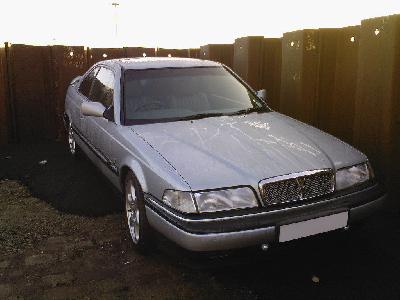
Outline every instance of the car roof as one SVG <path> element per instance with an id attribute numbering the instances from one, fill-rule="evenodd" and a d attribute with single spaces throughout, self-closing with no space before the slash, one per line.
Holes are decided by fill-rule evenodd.
<path id="1" fill-rule="evenodd" d="M 190 58 L 162 57 L 138 57 L 136 58 L 125 58 L 115 59 L 104 61 L 101 63 L 111 64 L 115 64 L 119 65 L 124 69 L 150 69 L 173 68 L 178 68 L 201 67 L 214 67 L 221 66 L 221 64 L 216 62 L 205 60 L 196 59 Z"/>

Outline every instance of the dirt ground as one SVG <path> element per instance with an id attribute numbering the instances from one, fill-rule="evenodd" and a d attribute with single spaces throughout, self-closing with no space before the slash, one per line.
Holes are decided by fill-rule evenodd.
<path id="1" fill-rule="evenodd" d="M 61 143 L 45 143 L 34 145 L 12 145 L 0 148 L 0 299 L 111 299 L 115 298 L 156 299 L 216 299 L 325 298 L 400 299 L 400 214 L 392 205 L 379 212 L 359 228 L 345 232 L 338 232 L 279 245 L 264 253 L 258 247 L 240 250 L 207 254 L 198 254 L 185 251 L 159 236 L 152 252 L 145 256 L 136 252 L 132 246 L 124 221 L 119 196 L 88 160 L 73 161 Z"/>

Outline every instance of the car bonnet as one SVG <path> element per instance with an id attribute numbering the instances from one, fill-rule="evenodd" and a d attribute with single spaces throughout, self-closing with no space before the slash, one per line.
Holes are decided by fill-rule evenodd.
<path id="1" fill-rule="evenodd" d="M 257 186 L 260 180 L 276 176 L 309 170 L 332 168 L 338 168 L 343 165 L 359 162 L 366 159 L 361 153 L 339 140 L 323 132 L 275 112 L 267 113 L 253 113 L 246 115 L 213 117 L 190 121 L 180 121 L 148 124 L 131 126 L 132 130 L 143 138 L 167 160 L 185 179 L 193 190 L 199 190 L 246 185 Z"/>

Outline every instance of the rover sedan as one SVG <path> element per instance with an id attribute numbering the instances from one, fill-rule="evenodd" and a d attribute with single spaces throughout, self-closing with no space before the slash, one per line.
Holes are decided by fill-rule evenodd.
<path id="1" fill-rule="evenodd" d="M 271 245 L 346 228 L 374 212 L 385 197 L 385 193 L 376 181 L 370 163 L 364 154 L 333 136 L 270 109 L 262 92 L 256 92 L 226 66 L 215 62 L 192 59 L 164 58 L 135 58 L 103 61 L 96 64 L 84 74 L 71 82 L 66 96 L 64 117 L 68 130 L 69 151 L 74 156 L 84 153 L 121 192 L 125 203 L 127 228 L 136 247 L 141 250 L 147 249 L 157 231 L 184 248 L 195 251 L 211 251 L 260 245 L 265 250 Z"/>

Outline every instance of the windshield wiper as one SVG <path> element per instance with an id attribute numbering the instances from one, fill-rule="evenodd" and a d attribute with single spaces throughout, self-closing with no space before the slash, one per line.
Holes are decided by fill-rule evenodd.
<path id="1" fill-rule="evenodd" d="M 199 114 L 186 116 L 184 117 L 178 118 L 179 121 L 184 120 L 190 120 L 206 118 L 210 117 L 214 117 L 226 115 L 223 113 L 201 113 Z"/>
<path id="2" fill-rule="evenodd" d="M 262 107 L 252 107 L 250 108 L 244 109 L 228 114 L 232 116 L 233 115 L 237 115 L 246 114 L 254 112 L 264 112 L 268 111 L 268 110 Z"/>

